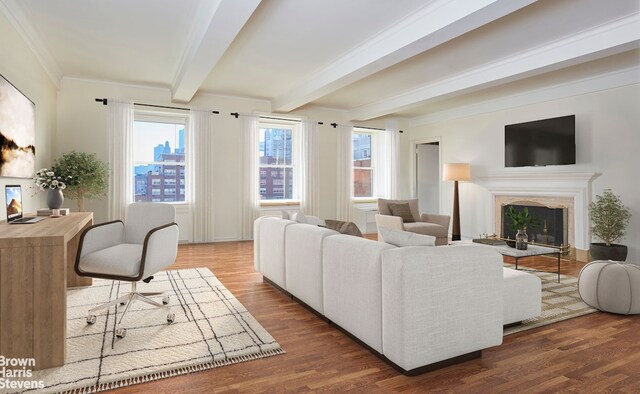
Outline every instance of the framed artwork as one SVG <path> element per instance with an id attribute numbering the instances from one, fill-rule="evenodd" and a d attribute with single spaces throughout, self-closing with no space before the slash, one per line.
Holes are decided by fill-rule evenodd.
<path id="1" fill-rule="evenodd" d="M 35 104 L 0 74 L 0 177 L 31 178 L 35 171 Z"/>

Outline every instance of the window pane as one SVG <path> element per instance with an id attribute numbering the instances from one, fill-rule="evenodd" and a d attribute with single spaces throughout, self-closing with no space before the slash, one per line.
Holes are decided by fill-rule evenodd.
<path id="1" fill-rule="evenodd" d="M 134 168 L 134 201 L 139 202 L 149 201 L 158 202 L 185 202 L 184 186 L 185 182 L 185 128 L 184 124 L 135 121 L 134 126 Z"/>
<path id="2" fill-rule="evenodd" d="M 262 200 L 270 200 L 293 199 L 293 168 L 270 168 L 267 170 L 261 167 L 260 170 L 260 195 Z"/>
<path id="3" fill-rule="evenodd" d="M 259 154 L 260 158 L 260 164 L 279 165 L 292 165 L 292 129 L 270 128 L 260 128 Z"/>
<path id="4" fill-rule="evenodd" d="M 354 167 L 371 167 L 371 134 L 364 134 L 354 133 L 352 139 L 353 157 L 354 163 Z"/>
<path id="5" fill-rule="evenodd" d="M 354 197 L 372 197 L 372 170 L 368 169 L 354 168 Z"/>

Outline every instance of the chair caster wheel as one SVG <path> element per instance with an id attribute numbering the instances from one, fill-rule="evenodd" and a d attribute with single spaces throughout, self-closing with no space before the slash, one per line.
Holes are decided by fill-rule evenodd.
<path id="1" fill-rule="evenodd" d="M 169 303 L 169 296 L 164 296 L 162 299 L 163 306 L 164 305 L 168 305 Z"/>
<path id="2" fill-rule="evenodd" d="M 127 330 L 124 328 L 120 328 L 116 330 L 116 337 L 120 339 L 122 339 L 126 336 Z"/>
<path id="3" fill-rule="evenodd" d="M 123 306 L 127 304 L 124 302 L 120 302 L 120 306 Z"/>
<path id="4" fill-rule="evenodd" d="M 167 322 L 170 324 L 174 322 L 175 320 L 175 313 L 169 313 L 167 316 Z"/>
<path id="5" fill-rule="evenodd" d="M 89 315 L 88 317 L 87 315 L 86 323 L 90 325 L 91 325 L 95 324 L 96 320 L 96 315 Z"/>

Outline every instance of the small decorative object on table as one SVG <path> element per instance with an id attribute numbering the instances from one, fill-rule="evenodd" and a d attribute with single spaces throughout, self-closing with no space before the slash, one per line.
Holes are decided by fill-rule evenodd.
<path id="1" fill-rule="evenodd" d="M 66 188 L 66 182 L 71 178 L 56 175 L 55 172 L 46 168 L 43 168 L 36 172 L 34 176 L 34 180 L 37 188 L 40 191 L 47 191 L 47 205 L 49 209 L 60 209 L 64 201 L 64 197 L 62 190 Z"/>
<path id="2" fill-rule="evenodd" d="M 510 205 L 505 215 L 513 221 L 509 226 L 513 231 L 517 231 L 515 245 L 517 250 L 527 250 L 528 244 L 528 237 L 526 233 L 527 227 L 535 228 L 537 225 L 537 219 L 529 215 L 529 211 L 526 206 L 522 211 L 515 210 L 513 206 Z"/>

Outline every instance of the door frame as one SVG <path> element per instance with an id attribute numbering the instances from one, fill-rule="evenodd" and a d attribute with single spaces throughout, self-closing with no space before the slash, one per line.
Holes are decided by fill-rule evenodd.
<path id="1" fill-rule="evenodd" d="M 417 181 L 418 151 L 418 145 L 433 143 L 437 142 L 438 144 L 439 166 L 438 171 L 440 182 L 440 186 L 438 192 L 439 201 L 438 214 L 441 211 L 442 199 L 442 137 L 429 137 L 431 138 L 413 139 L 411 141 L 411 149 L 412 165 L 410 166 L 411 188 L 411 194 L 412 198 L 418 198 L 417 193 L 417 187 L 418 179 Z"/>

